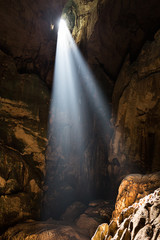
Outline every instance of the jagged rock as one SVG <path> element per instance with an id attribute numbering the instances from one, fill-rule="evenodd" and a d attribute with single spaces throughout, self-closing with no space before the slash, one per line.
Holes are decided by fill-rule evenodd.
<path id="1" fill-rule="evenodd" d="M 109 230 L 109 228 L 108 224 L 104 223 L 100 225 L 97 229 L 93 237 L 92 236 L 92 240 L 104 240 L 105 239 L 105 235 L 107 235 Z"/>
<path id="2" fill-rule="evenodd" d="M 141 199 L 138 203 L 135 203 L 130 207 L 136 211 L 128 211 L 128 215 L 122 221 L 112 220 L 108 227 L 108 230 L 104 237 L 101 237 L 104 230 L 105 229 L 100 226 L 99 226 L 95 234 L 92 238 L 92 240 L 99 240 L 103 239 L 108 240 L 110 239 L 115 240 L 125 239 L 126 240 L 131 240 L 135 239 L 137 240 L 142 239 L 155 240 L 160 238 L 160 231 L 159 233 L 160 225 L 160 188 L 157 189 L 157 190 Z M 128 209 L 124 209 L 119 217 L 124 214 Z M 113 221 L 116 227 L 115 228 L 111 227 L 113 226 Z M 153 214 L 154 209 L 155 210 L 155 214 Z M 101 226 L 105 226 L 105 223 L 104 225 Z"/>
<path id="3" fill-rule="evenodd" d="M 114 235 L 118 228 L 117 223 L 116 221 L 111 221 L 110 223 L 109 232 L 108 230 L 108 235 L 114 236 Z"/>
<path id="4" fill-rule="evenodd" d="M 133 213 L 135 209 L 132 207 L 128 208 L 130 206 L 134 203 L 139 201 L 141 198 L 147 195 L 152 192 L 159 187 L 160 183 L 160 172 L 156 172 L 158 173 L 148 174 L 149 175 L 134 174 L 127 176 L 121 183 L 119 187 L 119 189 L 114 211 L 112 215 L 112 219 L 117 219 L 119 216 L 119 223 L 120 223 L 126 218 Z M 124 209 L 127 208 L 125 211 L 122 212 L 123 208 Z"/>

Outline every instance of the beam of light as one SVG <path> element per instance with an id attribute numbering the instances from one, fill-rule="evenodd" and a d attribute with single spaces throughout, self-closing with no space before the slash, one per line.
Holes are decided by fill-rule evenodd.
<path id="1" fill-rule="evenodd" d="M 95 175 L 89 171 L 93 171 L 93 152 L 88 152 L 90 148 L 90 139 L 96 143 L 96 137 L 94 136 L 95 128 L 93 119 L 96 116 L 98 120 L 98 131 L 100 131 L 104 137 L 106 132 L 108 119 L 108 107 L 102 96 L 102 94 L 96 83 L 96 81 L 87 64 L 81 54 L 70 33 L 64 20 L 60 20 L 58 35 L 57 44 L 53 86 L 50 110 L 50 116 L 49 136 L 51 136 L 53 145 L 53 161 L 56 162 L 56 176 L 54 176 L 54 184 L 58 184 L 59 190 L 65 181 L 78 191 L 80 191 L 80 188 L 84 190 L 86 195 L 90 190 L 90 176 Z M 70 180 L 71 175 L 74 180 L 70 184 Z M 51 143 L 50 138 L 49 141 Z"/>

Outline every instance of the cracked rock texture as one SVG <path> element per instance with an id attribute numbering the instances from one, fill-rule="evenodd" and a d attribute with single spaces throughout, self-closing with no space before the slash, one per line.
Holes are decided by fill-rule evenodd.
<path id="1" fill-rule="evenodd" d="M 0 229 L 19 221 L 29 218 L 37 219 L 40 215 L 40 205 L 42 194 L 42 190 L 45 172 L 45 148 L 47 141 L 46 137 L 49 99 L 49 94 L 47 89 L 37 75 L 29 74 L 18 74 L 14 63 L 13 58 L 0 51 L 0 77 L 1 75 L 0 84 L 0 164 Z"/>
<path id="2" fill-rule="evenodd" d="M 138 203 L 135 203 L 129 207 L 122 210 L 117 220 L 112 220 L 109 225 L 104 223 L 105 224 L 100 225 L 92 238 L 92 240 L 112 240 L 110 239 L 117 240 L 138 240 L 142 239 L 151 240 L 155 240 L 160 239 L 160 189 L 158 188 L 157 190 L 141 199 Z"/>

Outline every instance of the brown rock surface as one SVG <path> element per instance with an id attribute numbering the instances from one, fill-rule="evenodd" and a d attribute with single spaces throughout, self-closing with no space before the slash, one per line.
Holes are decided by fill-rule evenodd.
<path id="1" fill-rule="evenodd" d="M 119 2 L 107 0 L 101 1 L 95 0 L 91 1 L 81 0 L 75 0 L 77 7 L 75 28 L 73 30 L 73 34 L 77 42 L 79 42 L 85 49 L 88 58 L 91 64 L 98 65 L 102 71 L 112 78 L 117 77 L 123 61 L 127 53 L 131 56 L 132 59 L 136 57 L 145 40 L 150 36 L 150 38 L 159 27 L 160 6 L 158 0 L 146 1 L 145 0 L 128 2 L 124 0 Z"/>
<path id="2" fill-rule="evenodd" d="M 159 79 L 160 59 L 159 53 L 160 47 L 160 34 L 158 31 L 153 42 L 147 42 L 143 48 L 139 56 L 135 62 L 131 64 L 127 58 L 125 62 L 115 86 L 113 96 L 113 111 L 114 131 L 110 144 L 109 157 L 109 162 L 111 163 L 117 161 L 118 165 L 113 166 L 113 168 L 108 170 L 112 176 L 113 174 L 113 182 L 119 181 L 126 175 L 130 173 L 137 173 L 155 172 L 160 170 L 160 163 L 159 159 L 160 151 L 159 145 L 160 133 L 160 124 L 159 120 L 160 116 L 160 103 L 159 99 L 160 93 L 160 83 Z"/>
<path id="3" fill-rule="evenodd" d="M 139 201 L 139 203 L 135 203 L 130 207 L 123 210 L 122 211 L 117 221 L 116 219 L 112 221 L 109 225 L 105 224 L 104 223 L 103 228 L 98 227 L 98 228 L 95 234 L 92 238 L 92 240 L 107 240 L 111 239 L 116 240 L 123 239 L 127 240 L 131 240 L 135 239 L 138 240 L 142 239 L 155 240 L 160 238 L 160 189 L 157 189 L 152 193 L 146 196 Z M 151 216 L 153 216 L 151 212 L 152 212 L 153 207 L 155 210 L 154 215 L 155 216 L 151 218 Z M 123 215 L 123 219 L 121 222 L 120 220 L 122 214 Z M 107 231 L 104 235 L 105 229 L 107 229 Z M 130 208 L 134 209 L 132 210 L 134 211 L 130 211 Z M 116 229 L 115 226 L 113 229 L 113 225 L 116 225 Z M 129 214 L 125 215 L 127 211 Z"/>
<path id="4" fill-rule="evenodd" d="M 145 175 L 137 174 L 130 175 L 123 179 L 119 187 L 118 195 L 116 200 L 115 209 L 112 215 L 113 220 L 119 218 L 122 223 L 123 219 L 122 213 L 120 217 L 119 216 L 123 209 L 127 208 L 129 209 L 126 211 L 128 212 L 122 212 L 125 214 L 124 218 L 128 217 L 133 211 L 133 209 L 128 207 L 132 205 L 133 203 L 138 202 L 142 198 L 147 195 L 151 193 L 160 186 L 160 172 L 157 172 L 157 173 Z"/>
<path id="5" fill-rule="evenodd" d="M 101 211 L 102 211 L 102 206 L 106 211 L 106 215 L 111 217 L 111 213 L 112 205 L 108 202 L 100 200 L 90 203 L 88 208 L 81 215 L 82 207 L 85 207 L 81 202 L 76 202 L 71 205 L 63 216 L 64 220 L 62 221 L 58 221 L 50 219 L 44 222 L 29 220 L 21 224 L 18 224 L 10 228 L 4 233 L 0 236 L 0 240 L 34 240 L 32 239 L 39 240 L 69 240 L 73 239 L 76 240 L 89 240 L 94 233 L 98 224 L 100 224 L 103 222 L 104 216 Z M 77 216 L 78 209 L 76 215 L 77 218 L 75 219 L 75 206 L 79 206 L 79 212 L 80 216 Z M 73 217 L 73 219 L 69 219 L 69 217 Z"/>
<path id="6" fill-rule="evenodd" d="M 60 240 L 72 240 L 70 239 L 79 240 L 89 240 L 89 238 L 84 236 L 71 226 L 63 225 L 60 223 L 50 220 L 52 221 L 44 222 L 30 222 L 22 224 L 19 224 L 12 228 L 8 229 L 6 233 L 1 237 L 0 238 L 2 240 L 22 240 L 20 239 L 27 240 L 51 240 L 55 239 Z"/>
<path id="7" fill-rule="evenodd" d="M 45 148 L 47 141 L 46 137 L 47 129 L 48 108 L 49 100 L 49 92 L 37 75 L 29 74 L 19 74 L 17 73 L 13 58 L 0 51 L 0 74 L 1 78 L 0 83 L 0 162 L 0 229 L 1 229 L 18 221 L 21 221 L 27 218 L 32 218 L 37 219 L 40 215 L 40 204 L 42 196 L 45 171 Z"/>

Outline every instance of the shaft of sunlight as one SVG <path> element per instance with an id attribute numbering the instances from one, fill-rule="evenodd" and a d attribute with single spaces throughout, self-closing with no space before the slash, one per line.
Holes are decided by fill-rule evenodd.
<path id="1" fill-rule="evenodd" d="M 74 41 L 68 28 L 64 20 L 60 20 L 57 43 L 57 44 L 53 86 L 51 106 L 51 113 L 53 121 L 50 125 L 50 129 L 53 133 L 55 141 L 56 149 L 58 149 L 59 159 L 65 159 L 70 166 L 67 171 L 74 172 L 70 169 L 74 167 L 75 179 L 83 179 L 83 185 L 87 187 L 86 183 L 90 177 L 90 164 L 92 164 L 88 158 L 88 153 L 86 149 L 88 148 L 89 140 L 94 134 L 93 120 L 96 115 L 98 119 L 99 129 L 104 137 L 106 131 L 107 125 L 108 112 L 107 105 L 103 98 L 100 90 L 96 84 L 96 81 L 87 64 Z"/>

